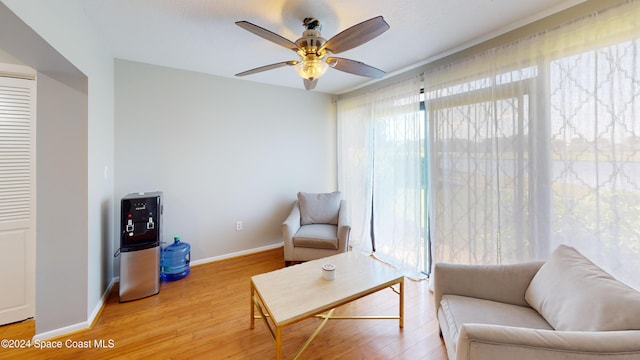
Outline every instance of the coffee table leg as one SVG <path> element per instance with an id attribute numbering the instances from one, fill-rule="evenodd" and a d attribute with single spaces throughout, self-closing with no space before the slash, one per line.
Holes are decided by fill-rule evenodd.
<path id="1" fill-rule="evenodd" d="M 282 336 L 281 329 L 280 327 L 276 327 L 276 340 L 275 338 L 276 346 L 276 358 L 277 360 L 281 360 L 282 358 Z"/>
<path id="2" fill-rule="evenodd" d="M 255 288 L 252 282 L 251 287 L 251 294 L 250 299 L 251 309 L 250 314 L 251 316 L 250 329 L 254 329 L 255 327 L 255 305 L 254 301 L 255 295 Z"/>
<path id="3" fill-rule="evenodd" d="M 402 328 L 404 327 L 404 277 L 400 280 L 399 287 L 399 327 Z"/>

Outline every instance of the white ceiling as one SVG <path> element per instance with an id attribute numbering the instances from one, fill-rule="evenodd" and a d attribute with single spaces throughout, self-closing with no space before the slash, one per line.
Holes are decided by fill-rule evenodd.
<path id="1" fill-rule="evenodd" d="M 263 39 L 235 25 L 235 21 L 246 20 L 294 41 L 303 33 L 302 18 L 315 17 L 322 23 L 322 36 L 327 39 L 346 28 L 381 14 L 390 25 L 389 30 L 366 44 L 339 54 L 343 57 L 364 62 L 387 72 L 387 76 L 404 71 L 433 59 L 489 38 L 579 3 L 584 0 L 298 0 L 82 0 L 78 2 L 110 51 L 117 58 L 199 72 L 232 78 L 237 73 L 260 66 L 298 58 L 294 52 Z M 313 91 L 339 94 L 374 81 L 370 79 L 329 69 Z M 303 83 L 291 66 L 243 77 L 243 80 L 304 89 Z"/>

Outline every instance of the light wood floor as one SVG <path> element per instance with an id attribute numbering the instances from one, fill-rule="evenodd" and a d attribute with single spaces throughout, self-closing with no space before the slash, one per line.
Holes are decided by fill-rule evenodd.
<path id="1" fill-rule="evenodd" d="M 0 348 L 0 359 L 101 359 L 106 358 L 147 359 L 270 359 L 275 357 L 274 343 L 263 322 L 257 321 L 255 330 L 250 330 L 250 276 L 278 269 L 283 266 L 282 248 L 193 267 L 189 276 L 176 282 L 162 283 L 160 294 L 143 299 L 119 304 L 117 285 L 113 289 L 102 312 L 91 329 L 55 339 L 62 342 L 63 349 L 34 349 L 12 349 Z M 438 333 L 438 326 L 434 316 L 433 296 L 428 290 L 428 283 L 407 280 L 405 298 L 405 328 L 400 330 L 397 321 L 377 320 L 330 321 L 302 355 L 300 359 L 413 359 L 446 360 L 446 352 Z M 397 315 L 398 295 L 387 289 L 356 301 L 336 310 L 336 314 L 369 315 Z M 320 320 L 308 319 L 283 330 L 284 343 L 283 352 L 285 359 L 291 358 L 316 327 Z M 16 324 L 0 326 L 0 339 L 30 340 L 36 331 L 33 320 Z M 73 345 L 92 345 L 89 349 L 67 348 Z M 96 348 L 94 344 L 101 342 L 108 348 Z"/>

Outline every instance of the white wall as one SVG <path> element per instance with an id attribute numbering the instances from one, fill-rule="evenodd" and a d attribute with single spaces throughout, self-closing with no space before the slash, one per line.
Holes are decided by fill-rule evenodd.
<path id="1" fill-rule="evenodd" d="M 336 134 L 334 105 L 327 94 L 272 86 L 121 60 L 117 60 L 115 68 L 116 80 L 116 113 L 115 152 L 116 173 L 115 194 L 117 200 L 131 192 L 164 191 L 164 241 L 170 242 L 175 234 L 192 245 L 191 260 L 208 259 L 271 245 L 281 242 L 281 225 L 299 191 L 332 191 L 336 189 Z M 245 230 L 235 231 L 235 221 L 243 221 Z"/>
<path id="2" fill-rule="evenodd" d="M 38 82 L 38 166 L 44 166 L 42 160 L 49 160 L 43 173 L 38 168 L 38 215 L 38 231 L 41 235 L 37 239 L 36 335 L 63 328 L 70 330 L 87 326 L 100 307 L 102 298 L 113 275 L 113 155 L 114 81 L 112 56 L 106 54 L 86 17 L 79 7 L 70 5 L 79 0 L 56 1 L 38 0 L 2 0 L 0 7 L 0 33 L 12 35 L 0 38 L 0 48 L 11 57 L 37 70 L 44 82 Z"/>
<path id="3" fill-rule="evenodd" d="M 87 265 L 87 244 L 86 240 L 87 226 L 86 216 L 87 210 L 87 156 L 86 149 L 87 143 L 86 130 L 87 99 L 86 84 L 84 91 L 68 85 L 65 79 L 54 78 L 39 72 L 37 80 L 37 105 L 36 158 L 37 186 L 36 277 L 36 320 L 37 332 L 43 332 L 86 321 L 87 293 L 86 273 Z"/>

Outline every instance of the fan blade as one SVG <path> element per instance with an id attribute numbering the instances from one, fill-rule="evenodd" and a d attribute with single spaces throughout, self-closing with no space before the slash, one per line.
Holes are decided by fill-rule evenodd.
<path id="1" fill-rule="evenodd" d="M 304 85 L 306 90 L 311 90 L 315 88 L 317 84 L 318 80 L 317 78 L 312 80 L 307 79 L 303 79 L 304 81 Z"/>
<path id="2" fill-rule="evenodd" d="M 329 57 L 326 61 L 330 66 L 338 70 L 349 73 L 357 75 L 375 78 L 379 78 L 383 77 L 386 73 L 381 70 L 361 62 L 353 60 L 343 58 Z"/>
<path id="3" fill-rule="evenodd" d="M 297 52 L 298 48 L 295 43 L 277 34 L 270 31 L 259 26 L 246 21 L 237 21 L 236 24 L 244 29 L 257 35 L 263 38 L 286 48 L 287 48 Z"/>
<path id="4" fill-rule="evenodd" d="M 256 68 L 239 73 L 235 75 L 239 77 L 257 73 L 289 65 L 290 66 L 295 65 L 299 62 L 295 60 L 291 60 L 293 61 L 286 61 L 272 64 Z"/>
<path id="5" fill-rule="evenodd" d="M 339 33 L 330 39 L 325 43 L 324 48 L 332 53 L 336 54 L 359 46 L 369 41 L 383 33 L 390 28 L 382 16 L 378 16 L 353 26 Z"/>

